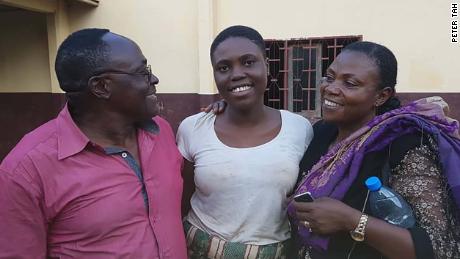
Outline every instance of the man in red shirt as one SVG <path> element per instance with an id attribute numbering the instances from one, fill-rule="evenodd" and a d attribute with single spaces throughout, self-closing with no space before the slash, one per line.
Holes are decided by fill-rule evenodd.
<path id="1" fill-rule="evenodd" d="M 56 71 L 61 88 L 66 94 L 68 101 L 58 116 L 25 136 L 0 165 L 0 258 L 170 258 L 177 259 L 186 258 L 185 240 L 181 220 L 182 179 L 180 173 L 182 158 L 176 147 L 174 135 L 168 123 L 158 116 L 159 109 L 155 86 L 159 81 L 152 73 L 146 59 L 137 45 L 131 40 L 103 29 L 85 29 L 72 34 L 63 42 L 58 51 L 56 61 Z"/>

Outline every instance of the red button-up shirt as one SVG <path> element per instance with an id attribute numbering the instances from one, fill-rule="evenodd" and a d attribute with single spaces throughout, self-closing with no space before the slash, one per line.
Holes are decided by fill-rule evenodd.
<path id="1" fill-rule="evenodd" d="M 176 147 L 173 133 L 168 123 L 157 115 L 152 121 L 153 129 L 138 129 L 138 144 L 141 164 L 137 167 L 142 174 L 141 178 L 126 158 L 132 157 L 124 151 L 116 152 L 109 152 L 90 142 L 76 125 L 65 107 L 56 118 L 26 135 L 4 160 L 0 166 L 0 258 L 170 258 L 177 259 L 186 258 L 185 238 L 181 221 L 181 207 L 182 179 L 180 173 L 183 159 Z"/>

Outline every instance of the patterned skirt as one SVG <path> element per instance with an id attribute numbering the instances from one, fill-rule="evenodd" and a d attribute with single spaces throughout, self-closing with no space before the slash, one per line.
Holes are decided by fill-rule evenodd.
<path id="1" fill-rule="evenodd" d="M 284 259 L 291 258 L 287 255 L 291 246 L 291 241 L 289 240 L 277 243 L 265 245 L 254 245 L 232 242 L 228 242 L 205 232 L 192 225 L 188 221 L 184 221 L 184 229 L 186 234 L 186 238 L 188 251 L 188 257 L 191 259 L 201 259 L 205 258 L 216 259 Z"/>

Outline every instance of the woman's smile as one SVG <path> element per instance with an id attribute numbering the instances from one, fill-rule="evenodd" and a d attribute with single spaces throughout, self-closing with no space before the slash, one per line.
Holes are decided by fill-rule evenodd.
<path id="1" fill-rule="evenodd" d="M 323 109 L 329 109 L 333 110 L 338 109 L 343 107 L 343 105 L 333 101 L 326 99 L 324 99 L 322 105 Z"/>
<path id="2" fill-rule="evenodd" d="M 241 85 L 240 85 L 232 87 L 228 90 L 232 95 L 240 97 L 245 96 L 253 92 L 254 90 L 254 86 L 250 84 L 243 84 Z"/>

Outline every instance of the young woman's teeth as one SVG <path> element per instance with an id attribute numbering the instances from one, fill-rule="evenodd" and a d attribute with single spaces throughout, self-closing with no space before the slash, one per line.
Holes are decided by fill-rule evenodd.
<path id="1" fill-rule="evenodd" d="M 339 105 L 339 104 L 332 102 L 328 100 L 326 100 L 324 101 L 325 105 L 332 107 L 338 107 Z"/>
<path id="2" fill-rule="evenodd" d="M 239 92 L 244 91 L 250 89 L 250 86 L 243 86 L 235 88 L 231 91 L 234 92 Z"/>

